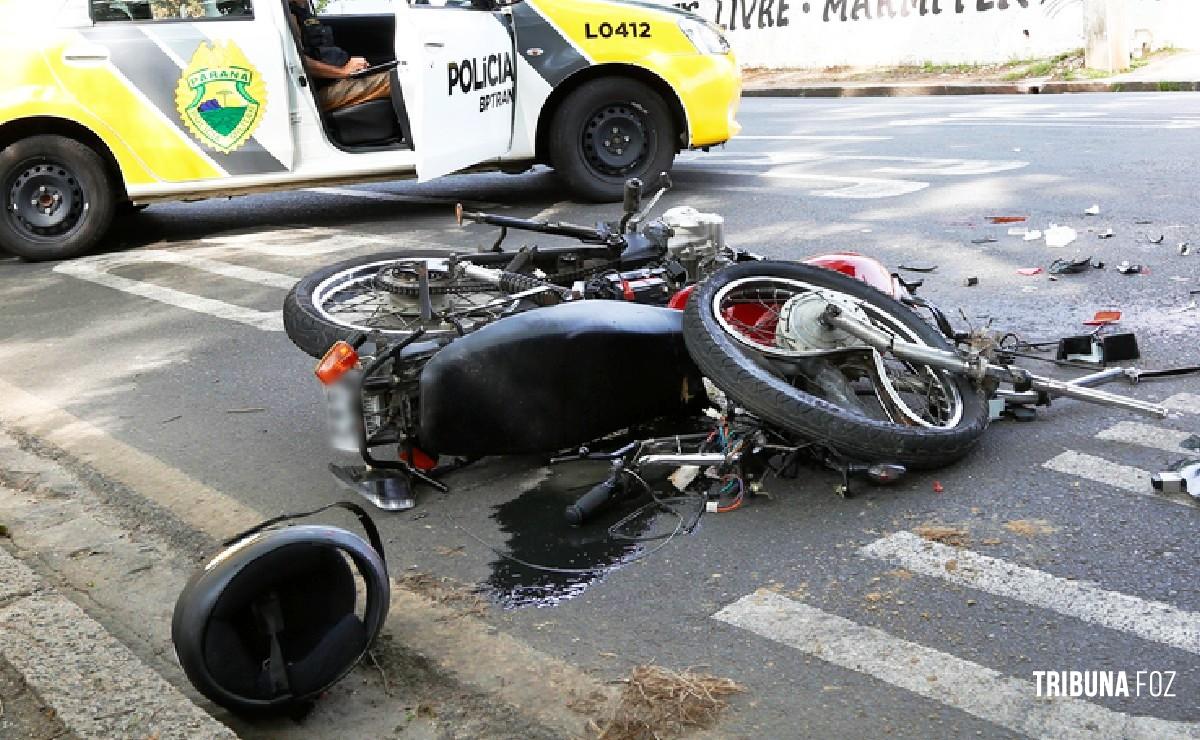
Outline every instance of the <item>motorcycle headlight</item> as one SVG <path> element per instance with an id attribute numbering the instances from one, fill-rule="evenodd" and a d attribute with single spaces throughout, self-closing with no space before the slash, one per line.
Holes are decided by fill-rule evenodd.
<path id="1" fill-rule="evenodd" d="M 714 24 L 697 19 L 686 18 L 679 21 L 679 26 L 681 30 L 693 44 L 698 52 L 708 54 L 727 54 L 730 50 L 730 45 L 721 30 Z"/>

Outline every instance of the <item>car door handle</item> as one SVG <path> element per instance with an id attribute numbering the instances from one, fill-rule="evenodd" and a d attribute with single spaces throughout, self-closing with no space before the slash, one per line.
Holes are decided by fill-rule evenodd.
<path id="1" fill-rule="evenodd" d="M 95 44 L 89 44 L 85 43 L 72 46 L 64 49 L 62 56 L 64 61 L 68 63 L 97 63 L 109 61 L 110 55 L 108 48 Z"/>

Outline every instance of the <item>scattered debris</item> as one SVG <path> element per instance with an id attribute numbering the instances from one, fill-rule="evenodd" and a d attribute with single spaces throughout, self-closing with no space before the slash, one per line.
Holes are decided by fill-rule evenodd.
<path id="1" fill-rule="evenodd" d="M 979 278 L 972 276 L 966 278 L 964 282 L 964 287 L 973 287 L 979 285 Z"/>
<path id="2" fill-rule="evenodd" d="M 1012 533 L 1027 537 L 1032 537 L 1051 534 L 1057 531 L 1049 522 L 1043 519 L 1035 519 L 1031 520 L 1014 520 L 1006 522 L 1002 526 L 1007 530 Z"/>
<path id="3" fill-rule="evenodd" d="M 934 492 L 938 494 L 944 493 L 945 490 L 943 484 L 939 481 L 935 480 L 932 487 Z"/>
<path id="4" fill-rule="evenodd" d="M 176 415 L 163 420 L 160 423 L 164 424 L 171 423 L 180 419 L 184 417 L 181 415 Z"/>
<path id="5" fill-rule="evenodd" d="M 989 216 L 988 219 L 992 224 L 999 224 L 1022 223 L 1027 221 L 1027 217 L 1023 216 Z"/>
<path id="6" fill-rule="evenodd" d="M 660 667 L 643 665 L 634 668 L 609 716 L 598 723 L 595 719 L 588 724 L 598 740 L 638 740 L 682 735 L 689 730 L 712 728 L 728 706 L 727 697 L 744 692 L 745 688 L 731 680 L 688 671 L 676 672 Z"/>
<path id="7" fill-rule="evenodd" d="M 1159 236 L 1148 239 L 1149 243 L 1156 245 L 1161 245 L 1165 240 L 1165 234 L 1160 234 Z"/>
<path id="8" fill-rule="evenodd" d="M 1045 233 L 1046 243 L 1048 247 L 1058 248 L 1067 246 L 1075 241 L 1078 237 L 1078 233 L 1073 228 L 1055 225 L 1052 225 Z"/>
<path id="9" fill-rule="evenodd" d="M 1185 493 L 1200 501 L 1200 462 L 1194 461 L 1182 461 L 1166 471 L 1151 476 L 1151 483 L 1154 490 L 1168 494 L 1176 494 Z"/>
<path id="10" fill-rule="evenodd" d="M 897 269 L 908 271 L 922 273 L 931 273 L 937 270 L 938 266 L 936 265 L 908 265 L 900 264 Z"/>
<path id="11" fill-rule="evenodd" d="M 1189 242 L 1183 242 L 1178 245 L 1178 251 L 1181 256 L 1189 256 L 1191 253 L 1191 246 Z"/>
<path id="12" fill-rule="evenodd" d="M 996 243 L 998 240 L 994 237 L 988 236 L 972 240 L 972 243 L 977 245 L 984 244 Z"/>
<path id="13" fill-rule="evenodd" d="M 226 410 L 226 414 L 246 414 L 264 412 L 268 409 L 264 407 L 248 407 L 244 408 L 230 409 Z"/>
<path id="14" fill-rule="evenodd" d="M 1098 259 L 1094 259 L 1092 262 L 1092 267 L 1095 269 L 1104 269 L 1105 264 L 1102 260 Z"/>
<path id="15" fill-rule="evenodd" d="M 1078 259 L 1056 259 L 1049 267 L 1049 273 L 1052 275 L 1057 275 L 1076 274 L 1084 272 L 1092 268 L 1092 258 L 1090 256 Z"/>
<path id="16" fill-rule="evenodd" d="M 1035 276 L 1041 274 L 1043 271 L 1041 267 L 1033 267 L 1031 268 L 1021 268 L 1017 270 L 1017 274 L 1025 276 Z"/>
<path id="17" fill-rule="evenodd" d="M 1010 236 L 1024 236 L 1029 233 L 1029 229 L 1026 227 L 1017 227 L 1013 228 L 1010 228 L 1007 233 Z"/>
<path id="18" fill-rule="evenodd" d="M 1116 266 L 1116 270 L 1123 275 L 1134 275 L 1141 274 L 1143 270 L 1142 266 L 1138 264 L 1134 264 L 1127 261 L 1123 261 Z"/>
<path id="19" fill-rule="evenodd" d="M 1152 220 L 1146 219 L 1136 219 L 1133 224 L 1140 225 L 1148 225 L 1153 223 Z"/>
<path id="20" fill-rule="evenodd" d="M 1123 316 L 1122 312 L 1113 310 L 1102 310 L 1096 312 L 1092 319 L 1082 322 L 1086 325 L 1091 326 L 1104 326 L 1119 323 Z"/>
<path id="21" fill-rule="evenodd" d="M 937 525 L 931 524 L 915 527 L 914 533 L 926 540 L 956 547 L 963 547 L 969 542 L 969 533 L 966 527 L 951 525 Z"/>
<path id="22" fill-rule="evenodd" d="M 1103 239 L 1109 239 L 1114 237 L 1116 232 L 1111 228 L 1109 228 L 1104 231 L 1098 234 L 1098 238 Z"/>
<path id="23" fill-rule="evenodd" d="M 1039 240 L 1043 238 L 1043 232 L 1038 230 L 1028 230 L 1024 237 L 1024 241 L 1034 241 Z"/>
<path id="24" fill-rule="evenodd" d="M 1096 204 L 1089 208 L 1084 211 L 1085 215 L 1092 216 L 1098 216 L 1101 212 L 1100 205 Z"/>

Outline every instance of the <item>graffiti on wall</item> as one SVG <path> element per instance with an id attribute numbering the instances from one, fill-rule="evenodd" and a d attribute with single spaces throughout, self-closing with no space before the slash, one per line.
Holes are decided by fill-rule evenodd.
<path id="1" fill-rule="evenodd" d="M 896 18 L 939 16 L 945 13 L 962 15 L 1002 11 L 1046 4 L 1047 0 L 820 0 L 800 2 L 793 0 L 684 0 L 672 4 L 678 8 L 697 13 L 732 31 L 787 27 L 799 16 L 812 16 L 825 23 L 866 21 Z M 1064 0 L 1050 0 L 1050 6 L 1061 4 Z"/>

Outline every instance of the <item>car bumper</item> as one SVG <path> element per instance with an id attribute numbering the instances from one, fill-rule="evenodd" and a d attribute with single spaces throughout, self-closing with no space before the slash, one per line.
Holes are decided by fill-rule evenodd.
<path id="1" fill-rule="evenodd" d="M 681 66 L 687 66 L 686 71 L 676 79 L 686 80 L 679 92 L 688 120 L 691 149 L 724 143 L 738 134 L 741 128 L 736 119 L 741 97 L 741 73 L 735 57 L 731 53 L 724 55 L 694 55 L 679 60 Z"/>

